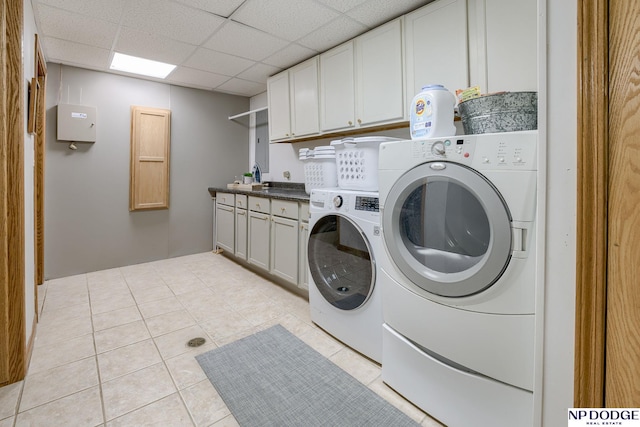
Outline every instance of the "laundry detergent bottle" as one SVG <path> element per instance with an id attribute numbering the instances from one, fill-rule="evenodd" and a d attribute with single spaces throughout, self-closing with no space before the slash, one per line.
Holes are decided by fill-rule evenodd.
<path id="1" fill-rule="evenodd" d="M 448 136 L 453 136 L 457 132 L 454 123 L 454 113 L 455 99 L 454 95 L 441 85 L 429 85 L 423 87 L 420 93 L 415 96 L 410 107 L 410 127 L 411 139 L 415 139 Z"/>

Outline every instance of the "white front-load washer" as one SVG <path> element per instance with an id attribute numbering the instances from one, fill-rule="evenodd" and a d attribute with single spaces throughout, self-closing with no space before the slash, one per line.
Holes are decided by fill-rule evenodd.
<path id="1" fill-rule="evenodd" d="M 336 189 L 313 189 L 310 195 L 310 212 L 308 250 L 308 262 L 310 271 L 309 286 L 309 298 L 312 321 L 342 342 L 380 364 L 382 353 L 382 319 L 381 296 L 376 284 L 377 278 L 376 256 L 381 250 L 379 200 L 377 192 L 370 192 Z"/>
<path id="2" fill-rule="evenodd" d="M 385 255 L 380 257 L 380 285 L 383 298 L 383 380 L 418 406 L 448 425 L 507 426 L 533 424 L 533 414 L 536 296 L 537 131 L 459 136 L 381 144 L 379 168 L 381 220 Z"/>

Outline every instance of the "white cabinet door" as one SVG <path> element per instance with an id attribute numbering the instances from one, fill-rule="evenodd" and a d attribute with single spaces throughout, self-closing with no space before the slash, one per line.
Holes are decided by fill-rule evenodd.
<path id="1" fill-rule="evenodd" d="M 405 110 L 403 77 L 402 34 L 401 19 L 397 19 L 364 34 L 356 39 L 356 124 L 363 126 L 403 120 Z"/>
<path id="2" fill-rule="evenodd" d="M 469 0 L 469 30 L 470 85 L 480 85 L 483 93 L 502 91 L 537 91 L 537 0 Z"/>
<path id="3" fill-rule="evenodd" d="M 248 242 L 248 262 L 256 266 L 264 269 L 268 271 L 269 267 L 270 235 L 270 215 L 258 212 L 249 211 L 248 226 L 249 233 Z"/>
<path id="4" fill-rule="evenodd" d="M 247 210 L 245 209 L 240 209 L 236 208 L 235 215 L 235 255 L 243 260 L 247 260 L 247 242 L 248 232 L 247 225 L 248 227 Z"/>
<path id="5" fill-rule="evenodd" d="M 320 126 L 322 131 L 330 131 L 338 129 L 347 129 L 355 126 L 355 91 L 354 58 L 354 42 L 350 41 L 320 55 Z"/>
<path id="6" fill-rule="evenodd" d="M 217 240 L 216 243 L 217 247 L 221 248 L 233 254 L 235 250 L 235 239 L 234 232 L 235 228 L 234 223 L 235 222 L 234 207 L 225 205 L 218 203 L 216 206 L 216 236 Z"/>
<path id="7" fill-rule="evenodd" d="M 432 84 L 442 84 L 454 95 L 456 89 L 464 89 L 469 86 L 467 32 L 466 20 L 467 16 L 467 0 L 438 0 L 405 16 L 405 35 L 406 93 L 406 99 L 409 104 L 414 96 L 419 93 L 424 86 Z"/>
<path id="8" fill-rule="evenodd" d="M 318 57 L 314 57 L 288 70 L 289 71 L 290 97 L 290 107 L 291 133 L 292 137 L 298 137 L 312 134 L 319 133 L 318 66 Z"/>
<path id="9" fill-rule="evenodd" d="M 287 70 L 269 78 L 267 81 L 269 132 L 270 141 L 289 138 L 291 133 L 290 124 L 290 106 L 289 83 L 289 71 Z"/>
<path id="10" fill-rule="evenodd" d="M 300 288 L 308 290 L 309 288 L 309 283 L 308 276 L 309 278 L 308 257 L 307 250 L 308 242 L 309 226 L 308 222 L 301 222 L 299 228 L 300 228 L 299 237 L 299 270 L 298 285 Z"/>
<path id="11" fill-rule="evenodd" d="M 299 251 L 298 246 L 298 221 L 286 218 L 276 216 L 272 216 L 271 241 L 271 267 L 270 272 L 279 277 L 297 285 L 298 279 L 298 255 Z"/>

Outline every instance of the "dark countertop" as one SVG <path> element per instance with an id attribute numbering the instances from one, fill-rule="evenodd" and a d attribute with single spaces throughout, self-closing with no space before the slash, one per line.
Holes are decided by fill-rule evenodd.
<path id="1" fill-rule="evenodd" d="M 308 202 L 310 198 L 308 194 L 305 191 L 304 184 L 296 183 L 284 183 L 272 182 L 261 190 L 251 191 L 247 190 L 229 189 L 225 187 L 209 187 L 208 190 L 211 196 L 213 197 L 219 192 L 235 194 L 244 194 L 246 195 L 293 201 L 299 201 Z"/>

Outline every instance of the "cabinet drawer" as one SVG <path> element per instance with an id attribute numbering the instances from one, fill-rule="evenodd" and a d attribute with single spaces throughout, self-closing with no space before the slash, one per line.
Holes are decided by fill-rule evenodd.
<path id="1" fill-rule="evenodd" d="M 220 204 L 230 206 L 234 206 L 235 202 L 235 199 L 234 194 L 230 193 L 224 193 L 218 192 L 216 198 L 218 204 Z"/>
<path id="2" fill-rule="evenodd" d="M 249 209 L 256 212 L 260 212 L 270 214 L 270 200 L 265 198 L 252 196 L 249 196 L 249 200 L 248 205 Z"/>
<path id="3" fill-rule="evenodd" d="M 309 220 L 309 203 L 300 203 L 300 220 L 304 222 L 308 222 Z"/>
<path id="4" fill-rule="evenodd" d="M 298 219 L 298 202 L 281 200 L 275 199 L 277 200 L 272 200 L 272 215 L 277 216 L 293 219 Z"/>
<path id="5" fill-rule="evenodd" d="M 235 197 L 235 207 L 243 209 L 247 209 L 248 198 L 247 195 L 237 194 Z"/>

